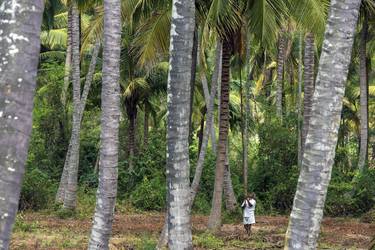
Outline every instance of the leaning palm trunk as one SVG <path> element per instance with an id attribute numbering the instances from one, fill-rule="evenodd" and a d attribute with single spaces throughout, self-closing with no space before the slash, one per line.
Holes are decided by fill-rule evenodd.
<path id="1" fill-rule="evenodd" d="M 229 93 L 230 67 L 231 47 L 231 43 L 226 38 L 223 42 L 222 63 L 221 91 L 220 96 L 220 110 L 219 135 L 217 155 L 216 164 L 215 179 L 214 190 L 212 201 L 212 205 L 208 223 L 208 228 L 213 231 L 218 231 L 221 226 L 221 220 L 222 200 L 224 179 L 224 175 L 226 155 L 226 145 L 228 136 L 229 126 Z"/>
<path id="2" fill-rule="evenodd" d="M 220 80 L 221 67 L 222 59 L 222 45 L 220 40 L 217 41 L 216 50 L 215 65 L 215 69 L 212 76 L 211 87 L 211 92 L 209 92 L 207 80 L 206 75 L 203 73 L 201 76 L 202 85 L 204 92 L 204 96 L 207 107 L 211 102 L 212 104 L 214 109 L 214 102 L 216 95 L 218 91 L 218 83 Z M 215 125 L 214 120 L 215 122 L 214 110 L 212 110 L 212 114 L 210 123 L 209 124 L 207 120 L 207 126 L 209 126 L 212 150 L 215 155 L 216 153 L 216 136 Z M 214 92 L 212 92 L 213 90 L 213 85 L 215 88 Z M 208 110 L 207 113 L 209 112 Z"/>
<path id="3" fill-rule="evenodd" d="M 314 58 L 314 36 L 311 32 L 306 35 L 305 47 L 304 62 L 305 69 L 304 72 L 304 92 L 303 123 L 302 127 L 301 146 L 301 154 L 303 155 L 306 138 L 308 131 L 310 121 L 312 106 L 314 90 L 314 71 L 315 67 Z"/>
<path id="4" fill-rule="evenodd" d="M 193 42 L 195 23 L 195 4 L 193 0 L 173 0 L 171 27 L 170 56 L 170 69 L 168 79 L 168 102 L 167 107 L 168 111 L 167 122 L 167 183 L 168 237 L 168 245 L 169 249 L 192 249 L 192 241 L 190 209 L 189 156 L 189 129 L 190 101 L 191 89 L 190 82 L 192 78 L 192 60 Z"/>
<path id="5" fill-rule="evenodd" d="M 287 41 L 285 37 L 284 30 L 282 30 L 280 34 L 278 46 L 277 68 L 277 80 L 276 101 L 276 112 L 278 117 L 282 117 L 283 107 L 283 89 L 284 73 L 285 53 L 286 46 Z"/>
<path id="6" fill-rule="evenodd" d="M 69 209 L 74 209 L 76 205 L 77 186 L 78 176 L 79 150 L 80 144 L 79 145 L 80 125 L 79 121 L 80 101 L 80 40 L 79 17 L 79 12 L 78 7 L 76 3 L 72 2 L 71 4 L 72 12 L 72 23 L 71 21 L 72 29 L 72 37 L 71 35 L 72 43 L 72 72 L 73 94 L 73 112 L 72 131 L 70 147 L 71 151 L 68 155 L 68 171 L 67 184 L 65 189 L 64 202 L 64 208 Z"/>
<path id="7" fill-rule="evenodd" d="M 367 62 L 366 43 L 367 43 L 368 29 L 367 16 L 366 13 L 363 22 L 363 28 L 362 26 L 360 45 L 359 51 L 360 67 L 360 146 L 358 166 L 359 170 L 362 172 L 367 162 L 368 154 L 368 91 L 367 68 Z"/>
<path id="8" fill-rule="evenodd" d="M 3 0 L 1 4 L 0 21 L 0 64 L 0 155 L 1 172 L 0 177 L 0 249 L 8 249 L 10 240 L 11 233 L 18 207 L 22 178 L 25 170 L 24 166 L 27 156 L 29 141 L 29 137 L 32 127 L 32 121 L 33 99 L 35 90 L 40 44 L 40 29 L 41 25 L 44 1 L 40 0 L 34 0 L 32 9 L 28 0 L 20 0 L 16 2 L 11 0 Z"/>
<path id="9" fill-rule="evenodd" d="M 87 99 L 92 82 L 95 71 L 96 64 L 99 53 L 100 47 L 100 43 L 101 42 L 97 41 L 94 48 L 92 55 L 92 57 L 89 68 L 86 78 L 84 87 L 80 100 L 79 119 L 79 123 L 80 125 L 83 117 L 83 113 L 85 109 Z M 74 137 L 71 137 L 70 140 L 62 174 L 59 185 L 55 200 L 56 200 L 57 203 L 62 203 L 64 200 L 65 194 L 65 190 L 67 185 L 68 173 L 69 162 L 70 162 L 71 145 L 73 142 Z"/>
<path id="10" fill-rule="evenodd" d="M 102 101 L 101 134 L 99 177 L 99 186 L 97 192 L 97 199 L 93 224 L 88 249 L 109 249 L 109 240 L 111 235 L 117 191 L 118 163 L 118 157 L 120 105 L 120 85 L 119 87 L 120 71 L 121 33 L 121 0 L 104 0 L 104 29 L 103 60 Z"/>
<path id="11" fill-rule="evenodd" d="M 299 179 L 293 207 L 287 232 L 285 249 L 316 249 L 320 229 L 320 225 L 323 215 L 323 210 L 335 155 L 335 151 L 342 107 L 342 103 L 345 90 L 345 83 L 347 79 L 348 70 L 351 59 L 352 46 L 355 34 L 355 29 L 361 0 L 341 0 L 339 1 L 331 1 L 330 13 L 327 24 L 314 95 L 310 123 L 305 145 L 305 147 Z"/>
<path id="12" fill-rule="evenodd" d="M 220 70 L 221 58 L 222 44 L 218 40 L 216 50 L 216 61 L 215 70 L 213 74 L 211 86 L 211 94 L 208 99 L 207 106 L 206 125 L 203 133 L 203 137 L 202 144 L 199 156 L 196 167 L 193 181 L 191 185 L 191 207 L 199 188 L 199 185 L 202 174 L 204 161 L 207 150 L 208 142 L 210 134 L 214 128 L 213 123 L 214 119 L 214 104 L 217 91 L 219 70 Z"/>

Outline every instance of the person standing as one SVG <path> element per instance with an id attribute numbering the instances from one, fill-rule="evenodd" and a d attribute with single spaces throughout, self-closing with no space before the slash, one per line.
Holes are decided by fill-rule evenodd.
<path id="1" fill-rule="evenodd" d="M 251 231 L 252 224 L 255 224 L 255 208 L 256 204 L 255 195 L 254 193 L 249 193 L 246 198 L 243 202 L 241 206 L 241 207 L 243 210 L 243 223 L 247 234 L 250 235 Z"/>

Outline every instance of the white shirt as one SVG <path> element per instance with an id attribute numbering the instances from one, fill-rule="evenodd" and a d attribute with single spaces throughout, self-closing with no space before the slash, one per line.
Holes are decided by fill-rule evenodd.
<path id="1" fill-rule="evenodd" d="M 250 199 L 250 201 L 248 201 L 247 199 L 242 203 L 241 207 L 244 207 L 245 205 L 244 212 L 243 216 L 246 217 L 253 217 L 254 215 L 255 208 L 256 202 L 254 199 Z"/>

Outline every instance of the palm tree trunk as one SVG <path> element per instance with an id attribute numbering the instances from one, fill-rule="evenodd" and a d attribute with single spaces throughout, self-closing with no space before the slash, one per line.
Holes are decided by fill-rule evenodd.
<path id="1" fill-rule="evenodd" d="M 298 72 L 298 91 L 297 95 L 298 103 L 297 109 L 298 115 L 297 125 L 298 133 L 297 131 L 298 141 L 298 164 L 299 168 L 301 166 L 302 156 L 302 132 L 301 128 L 302 112 L 302 91 L 303 71 L 303 32 L 300 32 L 299 37 L 299 51 Z"/>
<path id="2" fill-rule="evenodd" d="M 294 200 L 293 209 L 290 218 L 288 229 L 286 235 L 286 244 L 285 249 L 316 249 L 320 229 L 320 225 L 323 215 L 323 210 L 335 155 L 335 151 L 344 95 L 349 65 L 351 60 L 351 54 L 360 4 L 361 0 L 344 0 L 340 1 L 331 1 L 330 11 L 327 24 L 314 95 L 309 129 L 306 140 L 300 175 Z"/>
<path id="3" fill-rule="evenodd" d="M 237 203 L 235 195 L 231 178 L 230 166 L 229 159 L 229 140 L 227 140 L 226 147 L 225 165 L 224 174 L 224 195 L 225 205 L 226 209 L 230 212 L 232 212 L 236 211 Z"/>
<path id="4" fill-rule="evenodd" d="M 202 145 L 196 167 L 194 176 L 193 181 L 191 185 L 191 202 L 190 206 L 192 206 L 194 200 L 199 188 L 199 185 L 203 169 L 203 166 L 207 150 L 208 142 L 210 134 L 214 128 L 213 124 L 214 120 L 214 107 L 215 101 L 218 85 L 218 77 L 220 68 L 222 53 L 222 42 L 218 40 L 216 48 L 216 64 L 214 74 L 212 78 L 211 89 L 211 94 L 208 101 L 207 105 L 206 126 L 203 133 Z"/>
<path id="5" fill-rule="evenodd" d="M 244 132 L 243 131 L 244 136 L 243 141 L 243 176 L 244 194 L 247 195 L 248 187 L 248 149 L 249 135 L 248 130 L 249 118 L 251 110 L 250 107 L 250 87 L 251 83 L 253 80 L 253 74 L 250 63 L 251 53 L 251 51 L 250 42 L 247 47 L 247 73 L 248 75 L 247 80 L 245 83 L 245 96 L 244 100 L 245 104 L 245 111 L 243 128 Z"/>
<path id="6" fill-rule="evenodd" d="M 201 74 L 201 78 L 205 101 L 207 106 L 211 103 L 210 97 L 214 96 L 213 101 L 213 106 L 214 108 L 214 103 L 218 90 L 218 83 L 220 80 L 221 67 L 222 59 L 221 61 L 222 55 L 222 45 L 220 40 L 218 40 L 217 43 L 216 47 L 215 68 L 212 76 L 211 83 L 211 92 L 209 92 L 207 80 L 205 73 Z M 212 148 L 213 153 L 216 154 L 216 147 L 217 149 L 216 142 L 215 119 L 215 117 L 213 114 L 211 120 L 210 125 L 210 132 Z M 215 92 L 212 92 L 212 86 L 215 86 Z M 207 113 L 209 112 L 208 110 Z"/>
<path id="7" fill-rule="evenodd" d="M 71 75 L 71 71 L 72 51 L 72 41 L 71 37 L 72 33 L 72 8 L 68 7 L 68 11 L 67 30 L 66 57 L 64 72 L 64 83 L 63 88 L 61 94 L 61 102 L 65 110 L 66 106 L 67 94 L 70 82 Z"/>
<path id="8" fill-rule="evenodd" d="M 285 53 L 286 45 L 287 41 L 285 37 L 284 30 L 282 30 L 280 34 L 278 46 L 277 68 L 277 82 L 276 103 L 276 112 L 278 117 L 282 117 L 283 109 L 283 89 L 284 73 Z"/>
<path id="9" fill-rule="evenodd" d="M 92 57 L 89 68 L 86 78 L 84 88 L 82 95 L 80 99 L 79 122 L 80 125 L 83 117 L 83 112 L 85 108 L 88 95 L 93 79 L 93 78 L 95 71 L 96 64 L 99 53 L 100 47 L 100 43 L 101 42 L 97 41 L 94 48 L 92 55 Z M 70 140 L 62 174 L 60 181 L 58 190 L 55 199 L 57 203 L 64 203 L 65 191 L 67 185 L 68 173 L 68 169 L 70 161 L 71 147 L 74 138 L 72 137 L 71 136 Z"/>
<path id="10" fill-rule="evenodd" d="M 311 32 L 306 35 L 305 48 L 304 63 L 305 67 L 304 76 L 304 102 L 303 123 L 302 128 L 301 147 L 302 145 L 301 152 L 303 156 L 305 142 L 306 144 L 306 138 L 308 131 L 310 123 L 312 106 L 313 100 L 312 100 L 314 92 L 314 71 L 315 67 L 314 56 L 314 36 Z"/>
<path id="11" fill-rule="evenodd" d="M 229 96 L 230 88 L 229 84 L 230 76 L 230 67 L 231 47 L 231 43 L 227 39 L 223 41 L 222 64 L 222 70 L 220 102 L 220 111 L 219 134 L 218 150 L 217 155 L 215 177 L 214 191 L 213 195 L 211 212 L 209 218 L 208 224 L 208 228 L 213 231 L 218 231 L 221 226 L 221 207 L 223 191 L 224 177 L 226 154 L 226 145 L 228 136 L 229 126 Z"/>
<path id="12" fill-rule="evenodd" d="M 80 111 L 80 50 L 79 15 L 78 5 L 72 1 L 71 5 L 72 11 L 72 38 L 72 71 L 73 93 L 73 120 L 72 125 L 71 146 L 71 150 L 69 156 L 67 185 L 65 189 L 64 203 L 63 207 L 67 209 L 75 209 L 76 205 L 78 178 L 79 152 L 80 144 L 79 140 L 80 134 L 80 123 L 79 119 Z"/>
<path id="13" fill-rule="evenodd" d="M 368 33 L 368 22 L 366 12 L 365 12 L 361 34 L 360 46 L 359 50 L 360 68 L 360 147 L 359 156 L 358 167 L 361 172 L 363 171 L 368 159 L 368 91 L 367 68 L 367 57 L 366 48 Z"/>
<path id="14" fill-rule="evenodd" d="M 195 89 L 196 73 L 198 58 L 198 41 L 199 43 L 197 27 L 196 26 L 194 31 L 193 38 L 193 43 L 192 58 L 191 73 L 190 88 L 191 92 L 190 97 L 190 106 L 189 125 L 189 133 L 190 137 L 189 138 L 190 142 L 192 141 L 193 137 L 193 129 L 194 131 L 193 124 L 192 116 L 193 114 L 194 94 Z"/>
<path id="15" fill-rule="evenodd" d="M 181 249 L 192 249 L 192 241 L 190 209 L 189 156 L 189 124 L 191 93 L 191 82 L 193 75 L 191 70 L 193 61 L 192 56 L 194 40 L 195 18 L 195 2 L 192 0 L 180 1 L 182 0 L 173 0 L 171 25 L 170 68 L 168 80 L 168 102 L 167 107 L 168 111 L 167 122 L 167 177 L 168 197 L 167 201 L 168 219 L 168 246 L 170 250 Z"/>
<path id="16" fill-rule="evenodd" d="M 117 192 L 118 164 L 119 125 L 120 109 L 120 85 L 119 87 L 120 71 L 121 33 L 121 0 L 104 0 L 104 31 L 103 60 L 102 103 L 101 132 L 100 162 L 99 175 L 99 185 L 97 193 L 97 199 L 92 230 L 88 249 L 109 249 L 108 245 L 112 230 L 112 225 Z"/>
<path id="17" fill-rule="evenodd" d="M 9 246 L 11 234 L 17 211 L 22 181 L 25 169 L 24 167 L 27 156 L 29 143 L 29 138 L 32 127 L 32 114 L 40 46 L 40 29 L 42 20 L 43 6 L 44 1 L 40 0 L 34 0 L 32 9 L 28 0 L 20 0 L 16 2 L 11 0 L 3 0 L 1 5 L 0 20 L 0 59 L 0 99 L 0 192 L 0 248 L 6 250 Z"/>

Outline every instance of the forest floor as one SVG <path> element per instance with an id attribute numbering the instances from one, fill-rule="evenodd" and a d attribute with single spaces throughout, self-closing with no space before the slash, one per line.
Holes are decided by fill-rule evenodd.
<path id="1" fill-rule="evenodd" d="M 87 218 L 83 219 L 74 218 L 62 219 L 50 214 L 42 213 L 25 212 L 18 216 L 11 244 L 10 249 L 86 249 L 91 226 L 91 219 Z M 252 236 L 245 235 L 242 224 L 224 224 L 219 234 L 213 235 L 206 232 L 207 216 L 194 215 L 193 220 L 193 237 L 194 249 L 279 249 L 283 247 L 284 236 L 288 221 L 288 217 L 276 216 L 257 216 L 257 223 L 253 228 Z M 126 250 L 135 249 L 154 249 L 158 237 L 163 225 L 164 219 L 163 213 L 147 213 L 127 214 L 117 213 L 114 222 L 110 249 L 122 249 Z M 326 218 L 323 223 L 319 249 L 369 249 L 369 245 L 375 234 L 375 224 L 360 223 L 357 219 L 331 218 Z"/>

